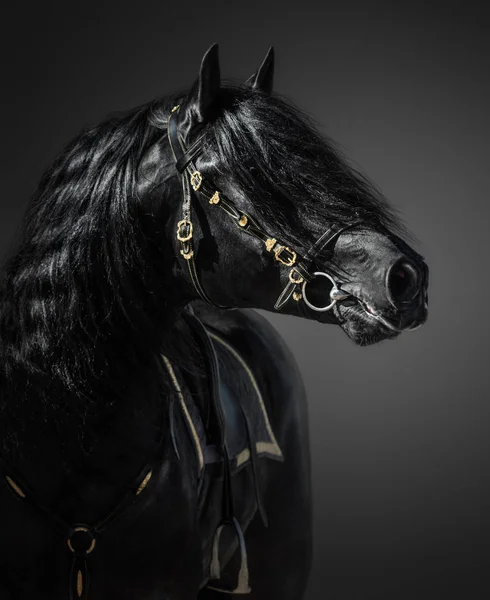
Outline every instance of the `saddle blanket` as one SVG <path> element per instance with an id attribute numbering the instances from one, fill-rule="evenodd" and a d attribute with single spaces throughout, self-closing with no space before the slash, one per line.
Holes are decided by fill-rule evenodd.
<path id="1" fill-rule="evenodd" d="M 217 356 L 219 368 L 219 398 L 225 422 L 225 442 L 230 465 L 235 514 L 242 537 L 259 508 L 258 500 L 260 493 L 254 459 L 263 457 L 283 462 L 283 456 L 272 429 L 260 388 L 252 371 L 242 356 L 224 338 L 211 331 L 207 331 Z M 245 538 L 240 538 L 232 529 L 219 527 L 223 485 L 222 470 L 218 463 L 223 460 L 220 449 L 208 443 L 202 413 L 189 394 L 184 394 L 178 377 L 167 358 L 163 356 L 166 367 L 173 381 L 185 421 L 196 452 L 201 473 L 199 497 L 199 509 L 203 556 L 203 576 L 202 587 L 207 586 L 214 590 L 230 593 L 248 593 L 249 589 Z M 238 577 L 225 568 L 240 546 L 241 562 Z M 255 447 L 255 458 L 251 453 L 251 443 Z M 243 469 L 251 463 L 250 469 Z"/>
<path id="2" fill-rule="evenodd" d="M 220 399 L 225 419 L 225 436 L 227 451 L 231 461 L 232 472 L 236 472 L 250 461 L 251 457 L 247 427 L 250 431 L 250 437 L 254 441 L 257 455 L 283 461 L 282 453 L 272 430 L 262 395 L 254 375 L 242 356 L 224 339 L 213 332 L 209 332 L 220 366 Z M 182 388 L 169 360 L 163 357 L 167 369 L 171 375 L 188 428 L 191 435 L 201 470 L 205 464 L 219 461 L 218 449 L 207 444 L 202 417 L 196 404 L 182 392 Z"/>

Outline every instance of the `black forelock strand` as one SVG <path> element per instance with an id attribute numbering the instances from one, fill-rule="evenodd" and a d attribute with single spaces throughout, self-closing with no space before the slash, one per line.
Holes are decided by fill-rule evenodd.
<path id="1" fill-rule="evenodd" d="M 25 213 L 16 246 L 4 265 L 0 287 L 0 393 L 17 394 L 17 403 L 30 394 L 56 406 L 65 401 L 66 393 L 83 405 L 100 382 L 110 402 L 110 394 L 123 396 L 126 377 L 141 359 L 157 348 L 162 317 L 165 313 L 165 295 L 154 288 L 164 281 L 154 271 L 147 244 L 139 222 L 136 183 L 139 162 L 155 135 L 162 135 L 147 122 L 152 108 L 150 104 L 107 121 L 83 133 L 70 144 L 43 177 Z M 151 295 L 142 293 L 150 288 L 159 305 L 151 304 Z M 120 352 L 114 361 L 114 349 Z"/>
<path id="2" fill-rule="evenodd" d="M 393 232 L 406 233 L 396 213 L 388 204 L 380 192 L 361 174 L 350 165 L 333 143 L 318 132 L 314 123 L 289 102 L 277 95 L 267 96 L 250 90 L 229 86 L 222 91 L 222 107 L 207 133 L 207 150 L 213 159 L 231 174 L 242 191 L 254 204 L 258 213 L 269 223 L 278 223 L 286 233 L 290 234 L 291 242 L 299 244 L 308 238 L 308 232 L 302 228 L 302 220 L 296 218 L 299 207 L 321 223 L 348 223 L 361 220 L 368 226 L 376 229 L 385 228 Z M 291 232 L 291 222 L 296 224 Z"/>

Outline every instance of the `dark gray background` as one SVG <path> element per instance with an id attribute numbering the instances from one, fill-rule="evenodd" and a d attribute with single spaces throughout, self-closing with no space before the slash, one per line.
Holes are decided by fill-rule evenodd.
<path id="1" fill-rule="evenodd" d="M 11 6 L 2 18 L 2 192 L 0 210 L 1 251 L 5 251 L 40 174 L 68 140 L 85 125 L 99 121 L 111 111 L 127 108 L 191 84 L 204 51 L 214 41 L 220 42 L 224 77 L 246 78 L 254 71 L 271 43 L 277 50 L 276 88 L 314 116 L 402 212 L 431 268 L 429 324 L 418 331 L 368 349 L 357 348 L 337 329 L 278 315 L 268 315 L 296 353 L 309 393 L 315 497 L 315 559 L 308 599 L 351 600 L 417 598 L 486 598 L 490 588 L 484 576 L 490 570 L 489 465 L 488 257 L 489 189 L 489 19 L 476 2 L 407 3 L 219 2 L 100 2 L 90 8 L 86 2 Z"/>

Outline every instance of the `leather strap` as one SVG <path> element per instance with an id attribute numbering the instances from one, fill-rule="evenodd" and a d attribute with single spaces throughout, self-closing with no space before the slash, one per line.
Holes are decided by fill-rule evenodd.
<path id="1" fill-rule="evenodd" d="M 295 292 L 299 293 L 299 290 L 304 281 L 311 281 L 312 277 L 310 271 L 311 266 L 314 260 L 323 249 L 330 244 L 343 232 L 360 224 L 360 221 L 345 225 L 333 225 L 327 229 L 309 249 L 302 260 L 295 266 L 291 270 L 289 274 L 289 280 L 279 297 L 274 307 L 276 310 L 280 310 L 289 300 Z"/>
<path id="2" fill-rule="evenodd" d="M 209 400 L 213 408 L 218 421 L 218 436 L 217 445 L 223 458 L 223 488 L 222 509 L 223 521 L 230 521 L 234 516 L 234 508 L 231 481 L 231 467 L 228 452 L 226 445 L 226 422 L 220 396 L 220 380 L 218 360 L 215 349 L 207 331 L 201 321 L 189 311 L 183 311 L 182 316 L 186 322 L 195 334 L 203 355 L 207 361 L 209 377 L 207 376 Z"/>
<path id="3" fill-rule="evenodd" d="M 189 311 L 183 311 L 183 318 L 196 334 L 198 341 L 202 348 L 203 356 L 207 359 L 209 372 L 209 396 L 219 423 L 219 437 L 217 446 L 206 458 L 206 463 L 217 462 L 216 449 L 218 449 L 222 457 L 223 480 L 222 515 L 221 521 L 215 533 L 213 542 L 212 559 L 210 567 L 210 581 L 206 587 L 209 589 L 232 594 L 246 594 L 250 592 L 247 552 L 245 539 L 240 525 L 235 516 L 231 475 L 231 465 L 226 444 L 226 423 L 220 397 L 219 374 L 219 367 L 217 355 L 210 337 L 202 322 Z M 238 572 L 236 585 L 231 588 L 220 587 L 221 571 L 219 560 L 219 553 L 221 534 L 224 529 L 230 527 L 237 538 L 240 555 L 240 567 Z M 250 434 L 248 422 L 244 413 L 252 459 L 252 465 L 258 510 L 265 524 L 267 524 L 264 507 L 259 492 L 255 448 L 255 444 Z"/>
<path id="4" fill-rule="evenodd" d="M 212 558 L 210 566 L 210 582 L 206 587 L 211 590 L 229 594 L 246 594 L 250 593 L 248 561 L 246 545 L 242 529 L 237 519 L 234 517 L 228 521 L 224 521 L 218 528 L 213 541 L 212 554 Z M 233 529 L 237 540 L 240 556 L 240 568 L 237 577 L 237 581 L 235 587 L 218 587 L 221 576 L 221 569 L 219 559 L 219 550 L 221 535 L 226 526 Z"/>
<path id="5" fill-rule="evenodd" d="M 50 522 L 53 528 L 59 532 L 73 556 L 70 572 L 68 594 L 69 600 L 87 600 L 88 596 L 90 581 L 89 562 L 91 553 L 96 549 L 98 536 L 111 525 L 122 517 L 142 497 L 150 482 L 153 472 L 161 462 L 157 459 L 153 465 L 147 465 L 143 468 L 135 482 L 134 486 L 124 495 L 119 503 L 110 513 L 93 525 L 81 524 L 72 525 L 61 517 L 40 499 L 36 495 L 18 473 L 0 457 L 0 464 L 2 471 L 2 477 L 6 486 L 18 500 L 31 506 L 41 517 Z M 159 444 L 160 449 L 163 439 L 163 424 L 162 422 Z"/>
<path id="6" fill-rule="evenodd" d="M 201 285 L 196 268 L 193 238 L 192 208 L 191 199 L 190 178 L 197 170 L 193 162 L 202 150 L 202 137 L 197 140 L 190 148 L 186 149 L 184 143 L 179 134 L 176 115 L 178 108 L 170 114 L 168 121 L 168 140 L 176 165 L 176 169 L 181 175 L 181 180 L 183 191 L 182 218 L 179 222 L 177 230 L 177 237 L 181 245 L 180 253 L 186 261 L 191 281 L 201 299 L 210 304 L 222 308 L 227 308 L 212 301 Z"/>
<path id="7" fill-rule="evenodd" d="M 191 147 L 184 152 L 177 160 L 175 165 L 178 172 L 182 174 L 186 169 L 197 157 L 202 151 L 202 142 L 205 136 L 202 136 L 196 140 Z"/>

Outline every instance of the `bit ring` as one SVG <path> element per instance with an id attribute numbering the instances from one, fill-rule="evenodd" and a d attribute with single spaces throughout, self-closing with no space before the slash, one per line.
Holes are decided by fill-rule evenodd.
<path id="1" fill-rule="evenodd" d="M 308 282 L 305 280 L 302 285 L 302 289 L 303 299 L 307 306 L 311 309 L 318 312 L 325 312 L 331 310 L 339 298 L 343 297 L 347 297 L 349 295 L 342 292 L 338 287 L 333 277 L 328 274 L 324 272 L 314 272 L 313 277 L 323 276 L 329 279 L 333 286 L 330 291 L 330 295 L 331 303 L 324 307 L 319 307 L 312 304 L 308 299 L 306 293 L 306 286 Z"/>

